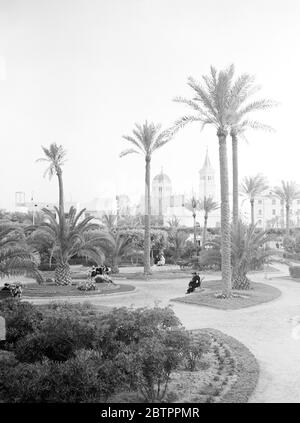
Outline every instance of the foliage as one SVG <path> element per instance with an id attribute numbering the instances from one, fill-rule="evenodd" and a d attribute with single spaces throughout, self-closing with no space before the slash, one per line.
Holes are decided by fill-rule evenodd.
<path id="1" fill-rule="evenodd" d="M 97 290 L 97 288 L 95 282 L 97 282 L 95 277 L 95 281 L 91 280 L 87 280 L 80 282 L 77 288 L 79 290 L 84 291 L 88 291 Z"/>
<path id="2" fill-rule="evenodd" d="M 295 237 L 291 236 L 284 236 L 283 241 L 283 246 L 284 250 L 288 252 L 293 253 L 295 252 L 296 244 L 296 242 Z"/>
<path id="3" fill-rule="evenodd" d="M 31 362 L 40 361 L 44 356 L 55 361 L 64 361 L 73 356 L 76 350 L 83 348 L 92 348 L 95 339 L 94 324 L 69 316 L 63 317 L 54 315 L 44 318 L 41 322 L 40 327 L 33 333 L 26 336 L 18 342 L 15 348 L 16 356 L 20 361 Z"/>
<path id="4" fill-rule="evenodd" d="M 9 298 L 0 302 L 0 314 L 5 318 L 6 322 L 6 338 L 7 344 L 14 344 L 26 336 L 34 332 L 39 326 L 43 317 L 41 312 L 37 310 L 37 308 L 31 304 L 27 302 L 20 302 L 18 299 Z"/>
<path id="5" fill-rule="evenodd" d="M 173 229 L 169 231 L 168 236 L 168 247 L 165 252 L 166 259 L 170 262 L 170 257 L 174 263 L 177 263 L 179 259 L 181 259 L 186 247 L 186 243 L 188 236 L 185 232 L 177 229 Z"/>
<path id="6" fill-rule="evenodd" d="M 260 174 L 258 174 L 252 177 L 246 177 L 244 178 L 240 188 L 242 195 L 246 196 L 251 200 L 249 201 L 254 200 L 256 196 L 260 195 L 262 192 L 268 188 L 268 184 L 264 176 Z"/>
<path id="7" fill-rule="evenodd" d="M 289 272 L 291 277 L 294 278 L 300 278 L 300 266 L 289 266 Z"/>
<path id="8" fill-rule="evenodd" d="M 50 248 L 50 264 L 53 257 L 57 265 L 56 269 L 55 278 L 57 284 L 62 284 L 71 283 L 70 276 L 59 272 L 59 267 L 65 266 L 68 270 L 68 264 L 70 259 L 75 256 L 84 257 L 94 260 L 98 263 L 103 260 L 103 253 L 101 248 L 105 235 L 96 230 L 100 228 L 97 224 L 91 223 L 93 216 L 82 218 L 86 209 L 82 209 L 78 214 L 74 207 L 71 207 L 68 214 L 67 218 L 62 218 L 57 208 L 56 210 L 58 218 L 48 209 L 43 209 L 48 221 L 42 223 L 40 226 L 28 228 L 28 231 L 32 231 L 31 236 L 31 243 L 37 247 L 43 244 Z M 67 278 L 66 282 L 63 278 Z"/>
<path id="9" fill-rule="evenodd" d="M 38 272 L 39 256 L 33 253 L 32 249 L 28 245 L 22 228 L 19 226 L 10 222 L 0 223 L 0 277 L 15 275 L 22 275 L 25 273 L 34 276 L 39 284 L 42 282 L 42 278 L 39 272 Z"/>
<path id="10" fill-rule="evenodd" d="M 195 371 L 199 362 L 203 355 L 208 351 L 211 344 L 211 337 L 207 334 L 201 334 L 200 337 L 195 338 L 190 334 L 189 341 L 185 346 L 184 354 L 185 360 L 185 366 L 187 370 L 191 371 Z"/>
<path id="11" fill-rule="evenodd" d="M 20 363 L 16 366 L 0 370 L 1 379 L 0 384 L 0 393 L 6 402 L 70 402 L 74 403 L 79 402 L 99 402 L 106 401 L 108 397 L 112 395 L 116 389 L 120 388 L 120 383 L 118 367 L 118 363 L 104 363 L 99 353 L 89 350 L 80 350 L 75 353 L 74 357 L 64 362 L 57 362 L 45 359 L 43 361 L 31 364 Z"/>

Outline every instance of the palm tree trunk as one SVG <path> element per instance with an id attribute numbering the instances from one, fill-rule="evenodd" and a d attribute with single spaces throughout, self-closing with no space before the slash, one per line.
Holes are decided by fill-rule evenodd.
<path id="1" fill-rule="evenodd" d="M 63 183 L 62 176 L 62 172 L 61 170 L 57 172 L 57 174 L 59 185 L 59 208 L 60 214 L 62 219 L 64 219 L 64 196 Z"/>
<path id="2" fill-rule="evenodd" d="M 61 262 L 57 264 L 55 271 L 55 281 L 56 285 L 71 285 L 72 283 L 70 268 L 69 264 L 66 262 Z"/>
<path id="3" fill-rule="evenodd" d="M 231 132 L 232 144 L 232 158 L 233 180 L 233 225 L 235 228 L 238 222 L 239 214 L 239 208 L 238 187 L 238 143 L 237 136 L 235 132 Z"/>
<path id="4" fill-rule="evenodd" d="M 144 274 L 147 275 L 151 274 L 150 257 L 150 231 L 151 221 L 150 223 L 151 215 L 151 209 L 150 186 L 150 166 L 151 158 L 148 156 L 146 156 L 145 184 L 145 230 L 144 253 Z"/>
<path id="5" fill-rule="evenodd" d="M 204 245 L 206 241 L 207 224 L 208 218 L 208 216 L 205 212 L 204 221 L 203 236 L 202 245 Z"/>
<path id="6" fill-rule="evenodd" d="M 230 217 L 228 172 L 227 151 L 226 140 L 227 132 L 223 130 L 219 129 L 217 133 L 219 141 L 219 151 L 220 173 L 221 197 L 221 261 L 222 271 L 223 293 L 226 297 L 229 297 L 231 292 L 231 244 Z"/>
<path id="7" fill-rule="evenodd" d="M 194 243 L 194 247 L 197 251 L 197 246 L 196 231 L 196 213 L 193 213 L 193 227 Z"/>
<path id="8" fill-rule="evenodd" d="M 286 206 L 286 235 L 289 236 L 290 232 L 290 208 L 288 204 Z"/>
<path id="9" fill-rule="evenodd" d="M 250 200 L 251 208 L 251 224 L 254 225 L 254 199 L 252 199 Z"/>

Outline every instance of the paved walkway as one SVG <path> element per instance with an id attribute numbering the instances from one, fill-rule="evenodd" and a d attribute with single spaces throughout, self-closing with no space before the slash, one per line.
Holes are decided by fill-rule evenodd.
<path id="1" fill-rule="evenodd" d="M 283 292 L 281 297 L 269 303 L 239 310 L 218 310 L 206 307 L 170 302 L 171 298 L 182 296 L 185 291 L 188 281 L 183 279 L 165 280 L 134 281 L 124 280 L 124 282 L 137 286 L 135 293 L 102 297 L 92 297 L 88 300 L 96 306 L 132 306 L 136 307 L 157 305 L 162 306 L 171 304 L 184 326 L 188 329 L 194 329 L 206 327 L 216 328 L 238 339 L 250 349 L 258 359 L 261 371 L 257 387 L 249 402 L 300 402 L 300 341 L 291 335 L 296 323 L 289 320 L 295 316 L 299 316 L 300 322 L 300 283 L 290 280 L 279 279 L 279 275 L 288 275 L 287 267 L 283 265 L 275 265 L 280 269 L 280 273 L 269 274 L 270 280 L 265 280 L 263 273 L 251 274 L 252 281 L 267 283 L 279 288 Z M 46 301 L 42 299 L 33 301 L 40 304 Z M 215 276 L 207 276 L 207 281 Z M 74 299 L 70 301 L 80 301 L 80 299 Z"/>

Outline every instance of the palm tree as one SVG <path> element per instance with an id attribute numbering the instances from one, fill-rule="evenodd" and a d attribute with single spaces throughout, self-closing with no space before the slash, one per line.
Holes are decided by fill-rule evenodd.
<path id="1" fill-rule="evenodd" d="M 170 232 L 168 236 L 168 240 L 170 244 L 169 248 L 170 252 L 171 253 L 176 264 L 178 263 L 178 261 L 184 250 L 185 245 L 188 238 L 188 234 L 181 230 L 178 230 L 178 228 L 173 228 Z"/>
<path id="2" fill-rule="evenodd" d="M 101 248 L 106 235 L 99 232 L 99 225 L 91 223 L 93 216 L 82 218 L 86 209 L 82 209 L 78 214 L 74 207 L 71 207 L 66 218 L 62 220 L 62 215 L 56 207 L 57 215 L 57 219 L 54 213 L 47 209 L 42 209 L 47 219 L 47 220 L 37 227 L 27 228 L 32 231 L 31 237 L 31 243 L 39 245 L 45 240 L 51 244 L 50 259 L 50 263 L 54 259 L 56 264 L 55 275 L 55 281 L 57 285 L 69 285 L 72 283 L 69 262 L 72 257 L 77 256 L 88 258 L 96 262 L 97 264 L 103 262 L 104 254 Z"/>
<path id="3" fill-rule="evenodd" d="M 254 204 L 255 198 L 268 188 L 268 185 L 266 180 L 264 176 L 260 174 L 258 174 L 253 177 L 245 177 L 240 187 L 241 193 L 245 196 L 249 198 L 251 207 L 251 224 L 253 225 L 255 224 L 254 219 Z"/>
<path id="4" fill-rule="evenodd" d="M 206 241 L 207 224 L 208 218 L 209 213 L 219 208 L 219 207 L 218 203 L 214 201 L 212 197 L 204 197 L 204 199 L 199 201 L 199 209 L 204 211 L 204 219 L 203 236 L 202 245 L 204 245 Z"/>
<path id="5" fill-rule="evenodd" d="M 244 133 L 249 129 L 258 129 L 272 131 L 274 129 L 255 120 L 249 120 L 248 115 L 254 112 L 268 109 L 276 104 L 273 101 L 265 99 L 256 100 L 247 104 L 250 97 L 260 89 L 260 87 L 254 85 L 254 77 L 244 73 L 238 77 L 232 86 L 230 98 L 232 116 L 231 117 L 231 129 L 230 134 L 232 141 L 232 158 L 233 180 L 233 225 L 237 224 L 239 218 L 238 185 L 238 138 L 245 138 Z"/>
<path id="6" fill-rule="evenodd" d="M 272 250 L 265 248 L 266 244 L 273 239 L 273 236 L 268 234 L 265 231 L 257 230 L 255 225 L 246 225 L 240 219 L 237 225 L 232 227 L 232 269 L 233 289 L 250 289 L 250 281 L 247 276 L 247 274 L 254 266 L 255 262 L 259 262 L 261 264 L 265 263 L 272 254 Z"/>
<path id="7" fill-rule="evenodd" d="M 198 206 L 198 202 L 194 196 L 185 204 L 185 206 L 188 210 L 192 211 L 193 221 L 193 226 L 194 242 L 194 246 L 197 252 L 196 226 L 196 211 Z"/>
<path id="8" fill-rule="evenodd" d="M 150 186 L 150 167 L 152 155 L 153 153 L 167 143 L 173 137 L 173 132 L 169 130 L 161 131 L 161 125 L 156 125 L 153 123 L 149 123 L 146 121 L 143 125 L 135 124 L 132 136 L 123 136 L 123 138 L 133 144 L 135 148 L 126 149 L 119 155 L 122 157 L 128 154 L 135 153 L 143 155 L 145 159 L 145 236 L 144 259 L 144 274 L 147 275 L 151 273 L 150 260 L 150 248 L 151 209 Z"/>
<path id="9" fill-rule="evenodd" d="M 185 116 L 175 123 L 175 131 L 189 123 L 197 121 L 202 123 L 202 127 L 208 124 L 214 126 L 217 131 L 219 146 L 220 178 L 221 184 L 221 227 L 222 259 L 222 269 L 223 293 L 225 297 L 229 297 L 231 290 L 231 273 L 230 252 L 231 248 L 230 237 L 230 221 L 228 169 L 226 140 L 230 126 L 232 113 L 231 107 L 232 101 L 232 93 L 231 89 L 234 72 L 234 67 L 232 64 L 228 69 L 218 72 L 215 68 L 211 67 L 209 76 L 203 76 L 204 83 L 204 87 L 192 78 L 188 78 L 188 85 L 194 90 L 194 97 L 192 100 L 179 97 L 174 100 L 185 104 L 192 108 L 195 114 Z"/>
<path id="10" fill-rule="evenodd" d="M 26 273 L 35 277 L 38 283 L 42 283 L 43 279 L 37 268 L 39 262 L 39 258 L 28 245 L 23 231 L 21 227 L 11 222 L 0 222 L 0 277 L 18 275 L 22 275 Z"/>
<path id="11" fill-rule="evenodd" d="M 289 182 L 281 181 L 281 186 L 279 186 L 275 187 L 273 191 L 276 196 L 280 198 L 281 202 L 282 200 L 285 205 L 286 213 L 286 235 L 288 236 L 290 233 L 290 209 L 292 205 L 293 200 L 300 198 L 300 192 L 299 188 L 296 183 L 297 182 L 291 181 Z"/>
<path id="12" fill-rule="evenodd" d="M 59 189 L 59 213 L 61 217 L 61 221 L 65 220 L 64 219 L 64 195 L 62 175 L 62 167 L 65 161 L 66 152 L 61 145 L 59 147 L 56 143 L 52 143 L 49 148 L 43 147 L 42 148 L 46 157 L 37 159 L 37 161 L 44 161 L 49 163 L 48 167 L 44 173 L 44 177 L 48 175 L 50 180 L 55 173 L 58 177 Z"/>

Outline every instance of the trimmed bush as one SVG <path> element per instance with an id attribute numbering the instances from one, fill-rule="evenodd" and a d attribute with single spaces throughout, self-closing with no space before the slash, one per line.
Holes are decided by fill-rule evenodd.
<path id="1" fill-rule="evenodd" d="M 300 278 L 300 266 L 289 266 L 289 272 L 291 277 L 294 278 Z"/>

